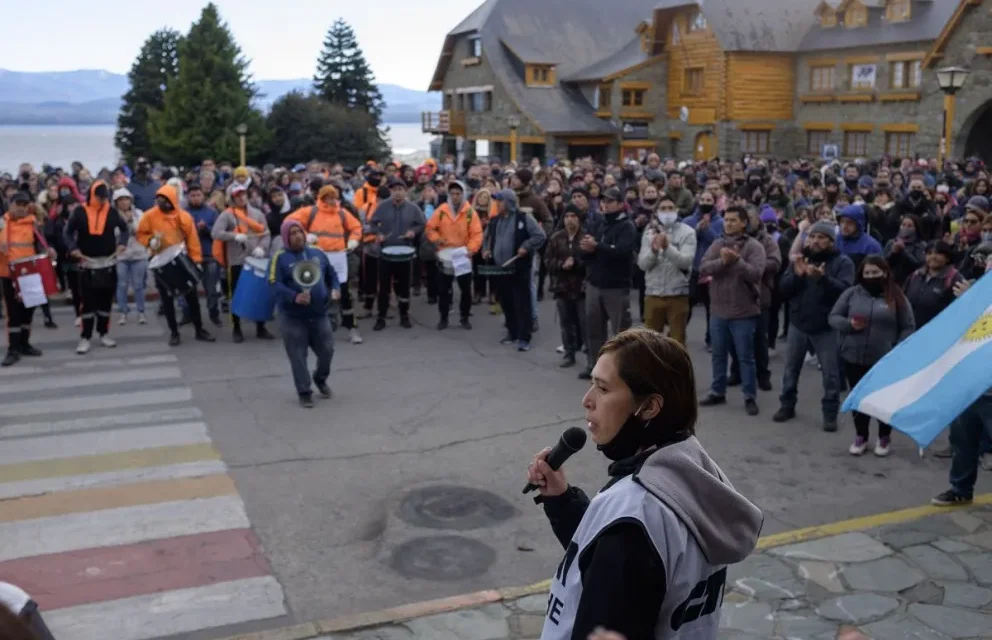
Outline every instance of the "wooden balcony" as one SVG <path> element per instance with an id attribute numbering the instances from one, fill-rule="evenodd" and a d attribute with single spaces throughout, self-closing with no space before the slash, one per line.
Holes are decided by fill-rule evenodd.
<path id="1" fill-rule="evenodd" d="M 444 110 L 436 112 L 422 112 L 422 132 L 439 135 L 465 136 L 466 132 L 466 112 L 462 111 L 448 110 Z"/>

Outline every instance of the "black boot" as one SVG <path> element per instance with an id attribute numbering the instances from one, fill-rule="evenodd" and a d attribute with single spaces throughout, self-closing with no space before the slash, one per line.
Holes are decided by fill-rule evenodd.
<path id="1" fill-rule="evenodd" d="M 12 348 L 9 348 L 4 358 L 0 363 L 0 367 L 9 367 L 15 364 L 19 361 L 21 356 L 18 351 Z"/>
<path id="2" fill-rule="evenodd" d="M 42 351 L 30 345 L 30 329 L 22 329 L 20 336 L 20 342 L 19 349 L 21 356 L 38 357 L 42 356 Z"/>
<path id="3" fill-rule="evenodd" d="M 265 340 L 274 340 L 275 336 L 269 332 L 264 323 L 260 323 L 257 327 L 256 336 L 258 339 Z"/>

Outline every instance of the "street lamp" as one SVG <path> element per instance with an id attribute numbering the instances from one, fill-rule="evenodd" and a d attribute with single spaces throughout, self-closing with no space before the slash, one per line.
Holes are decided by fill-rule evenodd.
<path id="1" fill-rule="evenodd" d="M 507 124 L 510 129 L 510 163 L 516 163 L 517 159 L 517 131 L 521 123 L 520 118 L 514 114 L 507 117 Z"/>
<path id="2" fill-rule="evenodd" d="M 239 136 L 240 154 L 240 166 L 246 166 L 246 136 L 248 128 L 246 124 L 242 123 L 237 125 L 234 129 Z"/>
<path id="3" fill-rule="evenodd" d="M 938 166 L 942 171 L 946 157 L 951 151 L 953 123 L 955 113 L 956 93 L 963 87 L 970 73 L 968 69 L 960 67 L 947 67 L 936 70 L 938 84 L 944 95 L 944 105 L 942 135 L 939 152 Z"/>

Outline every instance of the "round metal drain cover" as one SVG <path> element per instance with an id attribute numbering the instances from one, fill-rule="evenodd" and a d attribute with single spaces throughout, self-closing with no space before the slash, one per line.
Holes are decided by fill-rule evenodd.
<path id="1" fill-rule="evenodd" d="M 482 490 L 458 486 L 440 485 L 414 490 L 405 497 L 400 505 L 398 515 L 403 521 L 418 527 L 449 530 L 468 530 L 485 527 L 504 521 L 514 516 L 516 511 L 510 503 L 495 494 Z"/>
<path id="2" fill-rule="evenodd" d="M 460 536 L 439 536 L 412 539 L 395 548 L 392 553 L 389 564 L 393 569 L 404 577 L 437 581 L 455 581 L 478 577 L 486 573 L 495 560 L 497 554 L 493 549 L 478 541 Z"/>

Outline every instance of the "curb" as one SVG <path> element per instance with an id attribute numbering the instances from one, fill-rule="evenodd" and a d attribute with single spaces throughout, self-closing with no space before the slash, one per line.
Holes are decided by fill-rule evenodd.
<path id="1" fill-rule="evenodd" d="M 400 623 L 417 618 L 451 612 L 462 609 L 515 600 L 527 596 L 546 593 L 552 581 L 548 579 L 531 585 L 479 591 L 440 599 L 426 601 L 365 613 L 348 615 L 297 625 L 227 637 L 221 640 L 306 640 L 333 633 L 351 632 L 371 627 Z M 861 517 L 764 536 L 759 539 L 755 552 L 805 541 L 884 526 L 908 522 L 930 516 L 964 510 L 970 507 L 992 505 L 992 493 L 975 496 L 972 505 L 957 507 L 942 507 L 926 505 Z"/>

